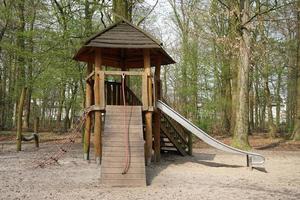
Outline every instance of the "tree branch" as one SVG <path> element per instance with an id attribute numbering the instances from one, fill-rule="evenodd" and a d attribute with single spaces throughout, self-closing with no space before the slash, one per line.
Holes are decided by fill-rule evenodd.
<path id="1" fill-rule="evenodd" d="M 277 7 L 277 2 L 276 0 L 276 4 L 272 7 L 271 8 L 264 11 L 255 13 L 251 18 L 250 16 L 250 19 L 242 25 L 242 27 L 251 22 L 257 17 L 268 13 L 276 10 L 289 5 L 293 4 L 295 2 L 292 2 L 278 6 Z"/>
<path id="2" fill-rule="evenodd" d="M 158 4 L 158 0 L 156 0 L 156 2 L 149 12 L 137 23 L 137 27 L 138 26 L 151 14 L 157 5 Z"/>
<path id="3" fill-rule="evenodd" d="M 226 4 L 221 0 L 218 0 L 218 2 L 229 10 L 231 10 L 231 7 Z"/>

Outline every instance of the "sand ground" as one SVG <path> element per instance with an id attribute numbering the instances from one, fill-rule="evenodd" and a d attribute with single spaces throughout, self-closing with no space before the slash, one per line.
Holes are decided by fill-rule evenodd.
<path id="1" fill-rule="evenodd" d="M 42 143 L 40 149 L 36 150 L 31 143 L 23 146 L 23 151 L 19 153 L 13 152 L 14 144 L 6 146 L 0 153 L 0 199 L 6 200 L 13 199 L 107 199 L 115 200 L 134 199 L 149 199 L 154 200 L 173 199 L 254 199 L 300 199 L 300 151 L 263 150 L 255 152 L 263 154 L 266 158 L 265 168 L 254 169 L 252 171 L 245 167 L 246 161 L 245 157 L 224 153 L 220 151 L 209 148 L 194 149 L 194 156 L 188 156 L 184 157 L 173 154 L 163 154 L 161 163 L 152 165 L 147 167 L 147 178 L 148 186 L 139 188 L 109 188 L 100 184 L 100 167 L 93 161 L 87 162 L 82 159 L 82 152 L 80 144 L 74 145 L 71 150 L 63 159 L 59 161 L 60 165 L 50 166 L 45 168 L 31 169 L 32 162 L 43 155 L 44 153 L 54 149 L 53 144 Z"/>

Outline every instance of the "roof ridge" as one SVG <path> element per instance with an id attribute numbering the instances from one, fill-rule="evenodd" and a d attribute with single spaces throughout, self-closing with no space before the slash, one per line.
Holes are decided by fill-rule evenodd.
<path id="1" fill-rule="evenodd" d="M 141 32 L 146 36 L 148 37 L 154 42 L 160 46 L 163 46 L 163 43 L 157 39 L 151 34 L 145 31 L 141 28 L 136 25 L 135 25 L 127 20 L 125 19 L 120 20 L 122 21 L 134 28 Z"/>
<path id="2" fill-rule="evenodd" d="M 132 27 L 143 34 L 159 46 L 162 47 L 163 45 L 163 43 L 161 42 L 152 35 L 148 33 L 139 27 L 137 26 L 125 19 L 123 19 L 114 23 L 97 33 L 96 33 L 88 38 L 84 43 L 84 45 L 86 45 L 92 40 L 108 31 L 112 29 L 118 25 L 122 23 L 126 23 L 128 25 Z"/>

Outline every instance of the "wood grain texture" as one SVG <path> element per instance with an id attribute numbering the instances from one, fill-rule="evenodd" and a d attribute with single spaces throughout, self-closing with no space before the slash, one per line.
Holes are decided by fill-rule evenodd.
<path id="1" fill-rule="evenodd" d="M 108 186 L 146 186 L 146 177 L 145 169 L 144 148 L 143 131 L 142 114 L 141 106 L 108 106 L 107 104 L 103 138 L 103 150 L 101 172 L 101 183 L 102 183 Z M 126 174 L 122 174 L 126 163 L 126 130 L 129 134 L 129 148 L 130 152 L 129 157 L 129 169 Z"/>

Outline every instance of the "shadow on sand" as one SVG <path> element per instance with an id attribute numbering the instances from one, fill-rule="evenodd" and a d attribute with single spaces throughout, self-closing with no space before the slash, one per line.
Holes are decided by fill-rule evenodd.
<path id="1" fill-rule="evenodd" d="M 240 168 L 245 166 L 237 165 L 232 165 L 214 162 L 212 162 L 214 159 L 216 154 L 200 153 L 193 153 L 193 156 L 187 156 L 183 157 L 174 152 L 169 152 L 167 153 L 162 153 L 161 156 L 161 162 L 157 164 L 151 164 L 153 165 L 147 167 L 147 185 L 151 184 L 153 179 L 157 176 L 170 165 L 180 165 L 189 162 L 196 163 L 200 165 L 204 165 L 210 167 L 217 167 L 236 168 Z"/>

